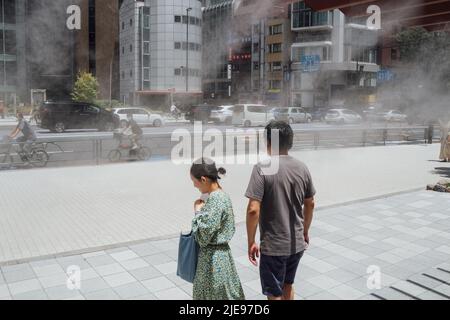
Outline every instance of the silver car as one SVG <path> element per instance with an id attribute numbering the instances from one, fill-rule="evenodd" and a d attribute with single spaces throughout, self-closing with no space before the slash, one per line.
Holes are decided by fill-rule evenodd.
<path id="1" fill-rule="evenodd" d="M 161 115 L 157 114 L 153 114 L 148 111 L 144 108 L 135 107 L 137 108 L 117 108 L 112 111 L 120 117 L 120 122 L 121 126 L 127 124 L 127 115 L 130 114 L 133 116 L 133 120 L 135 120 L 137 124 L 144 126 L 149 126 L 160 127 L 165 124 L 164 120 Z"/>
<path id="2" fill-rule="evenodd" d="M 407 115 L 401 113 L 401 112 L 395 110 L 391 110 L 382 114 L 383 120 L 389 122 L 406 122 L 407 120 Z"/>
<path id="3" fill-rule="evenodd" d="M 353 111 L 348 109 L 330 109 L 327 113 L 325 117 L 325 119 L 326 123 L 331 124 L 357 124 L 362 122 L 362 118 L 360 115 Z"/>
<path id="4" fill-rule="evenodd" d="M 312 115 L 302 108 L 296 107 L 290 107 L 288 108 L 276 108 L 272 109 L 272 111 L 276 120 L 280 120 L 285 121 L 290 123 L 288 124 L 301 123 L 308 123 L 312 121 Z"/>

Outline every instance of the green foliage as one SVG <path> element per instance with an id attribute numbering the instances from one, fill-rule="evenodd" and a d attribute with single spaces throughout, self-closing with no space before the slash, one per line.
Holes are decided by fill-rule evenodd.
<path id="1" fill-rule="evenodd" d="M 125 107 L 125 105 L 119 101 L 115 100 L 112 100 L 111 102 L 108 100 L 96 100 L 95 103 L 98 106 L 105 109 L 111 109 Z"/>
<path id="2" fill-rule="evenodd" d="M 96 99 L 99 86 L 97 79 L 90 73 L 86 72 L 80 72 L 77 77 L 77 80 L 74 86 L 72 97 L 73 101 L 94 103 Z"/>

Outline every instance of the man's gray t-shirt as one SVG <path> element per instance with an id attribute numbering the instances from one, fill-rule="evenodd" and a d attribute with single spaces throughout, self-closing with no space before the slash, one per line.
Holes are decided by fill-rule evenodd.
<path id="1" fill-rule="evenodd" d="M 304 200 L 314 197 L 316 191 L 314 187 L 310 173 L 306 165 L 290 156 L 279 156 L 279 172 L 274 175 L 264 175 L 260 164 L 255 165 L 245 196 L 261 202 L 260 223 L 261 249 L 262 254 L 270 256 L 288 256 L 296 254 L 306 249 L 306 243 L 304 237 L 304 219 L 303 210 Z"/>
<path id="2" fill-rule="evenodd" d="M 35 140 L 37 139 L 35 131 L 34 131 L 26 120 L 22 119 L 20 119 L 17 127 L 27 139 L 28 140 Z"/>

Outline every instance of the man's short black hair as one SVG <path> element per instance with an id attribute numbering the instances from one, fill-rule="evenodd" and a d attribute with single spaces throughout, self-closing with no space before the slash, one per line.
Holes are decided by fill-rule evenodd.
<path id="1" fill-rule="evenodd" d="M 287 151 L 293 148 L 293 142 L 294 134 L 291 126 L 287 123 L 283 121 L 278 121 L 272 120 L 266 127 L 266 132 L 267 144 L 272 147 L 272 130 L 278 130 L 279 134 L 279 151 Z"/>

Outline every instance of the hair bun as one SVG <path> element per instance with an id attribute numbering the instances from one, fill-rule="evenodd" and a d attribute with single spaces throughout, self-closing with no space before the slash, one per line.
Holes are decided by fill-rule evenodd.
<path id="1" fill-rule="evenodd" d="M 219 176 L 220 175 L 222 176 L 226 175 L 227 171 L 222 167 L 218 169 Z"/>

